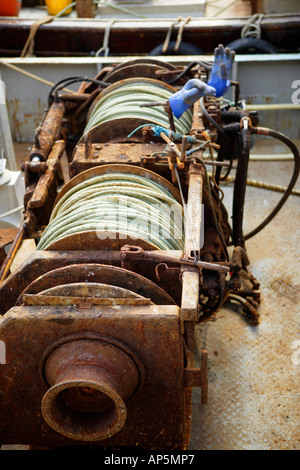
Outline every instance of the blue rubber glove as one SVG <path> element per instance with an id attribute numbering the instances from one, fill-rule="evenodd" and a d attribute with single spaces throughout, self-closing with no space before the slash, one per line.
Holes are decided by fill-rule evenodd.
<path id="1" fill-rule="evenodd" d="M 230 50 L 228 47 L 224 49 L 224 45 L 219 45 L 214 52 L 214 63 L 213 63 L 211 76 L 208 84 L 216 89 L 216 97 L 220 97 L 223 96 L 230 86 L 230 82 L 228 79 L 230 70 L 234 61 L 235 56 L 235 52 Z"/>
<path id="2" fill-rule="evenodd" d="M 172 111 L 176 118 L 180 118 L 180 116 L 198 100 L 201 96 L 209 94 L 215 96 L 216 92 L 215 88 L 198 79 L 191 79 L 185 84 L 183 88 L 174 94 L 169 98 L 169 101 Z"/>

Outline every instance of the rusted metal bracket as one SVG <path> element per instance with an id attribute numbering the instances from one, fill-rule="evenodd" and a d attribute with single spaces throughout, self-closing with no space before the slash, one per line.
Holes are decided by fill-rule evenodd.
<path id="1" fill-rule="evenodd" d="M 32 209 L 34 208 L 43 206 L 46 202 L 49 194 L 49 192 L 52 188 L 55 178 L 56 174 L 60 168 L 60 160 L 62 156 L 65 149 L 65 142 L 62 140 L 60 140 L 55 142 L 52 148 L 47 161 L 45 170 L 40 177 L 33 193 L 28 204 L 28 208 Z"/>
<path id="2" fill-rule="evenodd" d="M 65 149 L 65 140 L 57 140 L 52 146 L 48 156 L 47 162 L 35 158 L 31 161 L 24 162 L 22 166 L 25 176 L 25 185 L 26 191 L 24 197 L 24 207 L 30 210 L 34 210 L 43 207 L 43 212 L 39 214 L 38 219 L 42 219 L 44 224 L 48 223 L 48 219 L 56 194 L 56 189 L 58 185 L 62 183 L 64 179 L 61 167 L 60 161 Z M 31 232 L 33 232 L 32 227 L 31 228 Z"/>
<path id="3" fill-rule="evenodd" d="M 167 285 L 170 283 L 174 282 L 179 277 L 180 273 L 180 268 L 178 267 L 170 267 L 165 263 L 160 263 L 156 265 L 155 270 L 156 277 L 159 282 L 164 283 Z"/>
<path id="4" fill-rule="evenodd" d="M 201 404 L 207 404 L 208 400 L 208 384 L 207 367 L 207 363 L 208 355 L 206 350 L 202 350 L 201 355 L 201 368 L 196 368 L 184 369 L 184 386 L 188 388 L 198 387 L 201 388 Z"/>
<path id="5" fill-rule="evenodd" d="M 184 372 L 182 337 L 178 321 L 180 307 L 173 305 L 124 306 L 121 310 L 111 306 L 93 307 L 89 309 L 81 309 L 71 306 L 20 306 L 12 309 L 6 317 L 6 321 L 0 322 L 0 339 L 6 343 L 6 367 L 0 367 L 0 388 L 1 392 L 0 409 L 1 415 L 0 440 L 6 443 L 28 443 L 32 445 L 46 445 L 51 447 L 75 444 L 73 440 L 95 441 L 95 445 L 112 446 L 134 446 L 137 442 L 141 448 L 182 449 L 189 431 L 185 421 L 188 417 L 183 412 L 187 396 L 182 392 Z M 81 395 L 80 401 L 83 411 L 74 413 L 65 403 L 58 410 L 53 394 L 55 386 L 58 393 L 64 386 L 52 381 L 52 372 L 57 369 L 58 350 L 61 358 L 72 359 L 72 369 L 68 365 L 69 379 L 80 385 L 90 378 L 84 364 L 90 368 L 95 366 L 95 355 L 82 353 L 80 347 L 89 344 L 97 349 L 103 344 L 108 352 L 115 346 L 129 356 L 125 367 L 119 363 L 119 355 L 112 354 L 112 365 L 104 369 L 113 371 L 113 376 L 127 385 L 131 383 L 130 371 L 137 368 L 137 381 L 123 399 L 125 406 L 123 414 L 126 420 L 119 432 L 95 435 L 96 428 L 110 430 L 111 412 L 89 413 L 85 406 L 95 395 Z M 73 426 L 64 426 L 64 412 L 72 413 Z M 58 411 L 56 426 L 48 419 L 53 409 Z M 97 370 L 102 373 L 103 364 L 96 364 Z M 79 375 L 76 362 L 80 358 Z M 85 387 L 93 387 L 91 380 Z M 12 427 L 11 422 L 22 423 Z M 172 420 L 166 420 L 165 416 L 172 416 Z M 146 426 L 150 419 L 152 426 Z M 124 372 L 132 364 L 131 370 Z M 41 414 L 41 402 L 44 407 Z M 118 399 L 117 404 L 123 403 Z"/>
<path id="6" fill-rule="evenodd" d="M 32 174 L 36 174 L 40 175 L 46 171 L 48 167 L 47 163 L 43 161 L 26 161 L 21 165 L 21 169 L 24 173 L 25 187 L 27 187 L 31 184 L 32 180 Z"/>

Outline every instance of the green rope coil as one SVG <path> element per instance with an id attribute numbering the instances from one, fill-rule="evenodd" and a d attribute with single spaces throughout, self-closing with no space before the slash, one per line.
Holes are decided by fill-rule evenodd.
<path id="1" fill-rule="evenodd" d="M 58 202 L 54 208 L 48 225 L 44 231 L 37 247 L 38 251 L 45 249 L 51 244 L 69 235 L 85 232 L 95 231 L 100 239 L 105 232 L 118 233 L 133 238 L 139 238 L 149 242 L 159 249 L 167 250 L 171 249 L 182 250 L 184 245 L 183 236 L 183 208 L 165 187 L 142 176 L 126 173 L 108 173 L 93 177 L 79 184 L 68 191 Z"/>
<path id="2" fill-rule="evenodd" d="M 92 112 L 89 120 L 84 131 L 85 134 L 100 124 L 118 118 L 137 118 L 144 119 L 158 125 L 169 128 L 169 121 L 168 116 L 162 106 L 139 107 L 141 104 L 154 102 L 167 102 L 172 94 L 172 92 L 153 84 L 138 81 L 132 84 L 127 84 L 113 90 L 102 97 L 96 105 Z M 189 109 L 178 119 L 174 117 L 174 121 L 177 132 L 184 134 L 189 133 L 192 125 L 192 114 Z"/>

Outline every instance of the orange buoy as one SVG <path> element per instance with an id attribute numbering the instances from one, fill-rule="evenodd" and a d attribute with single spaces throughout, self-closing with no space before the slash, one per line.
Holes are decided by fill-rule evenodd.
<path id="1" fill-rule="evenodd" d="M 72 3 L 72 0 L 45 0 L 49 16 L 50 15 L 56 15 L 59 13 L 69 5 Z M 68 8 L 63 14 L 64 15 L 70 14 L 72 10 L 72 8 Z"/>

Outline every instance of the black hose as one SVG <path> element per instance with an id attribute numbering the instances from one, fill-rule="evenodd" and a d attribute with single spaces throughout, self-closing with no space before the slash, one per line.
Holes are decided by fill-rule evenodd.
<path id="1" fill-rule="evenodd" d="M 91 82 L 95 84 L 104 88 L 105 88 L 111 84 L 109 83 L 108 83 L 86 77 L 74 76 L 76 77 L 69 77 L 59 80 L 51 89 L 48 96 L 48 105 L 50 106 L 54 98 L 53 94 L 57 95 L 57 92 L 62 89 L 74 83 L 76 83 L 86 81 Z"/>
<path id="2" fill-rule="evenodd" d="M 233 158 L 231 158 L 229 162 L 229 166 L 228 166 L 224 175 L 223 176 L 220 171 L 220 182 L 221 181 L 227 180 L 226 179 L 229 175 L 232 169 L 233 163 Z M 223 169 L 221 168 L 220 168 L 221 170 Z"/>
<path id="3" fill-rule="evenodd" d="M 203 67 L 208 71 L 212 69 L 212 64 L 211 64 L 207 62 L 203 62 L 196 61 L 191 63 L 186 67 L 186 68 L 175 77 L 173 78 L 169 81 L 167 83 L 171 85 L 172 84 L 174 83 L 185 76 L 194 66 L 199 65 Z"/>
<path id="4" fill-rule="evenodd" d="M 204 97 L 201 97 L 200 100 L 200 104 L 201 110 L 206 117 L 214 126 L 222 135 L 226 140 L 227 141 L 229 140 L 227 135 L 223 129 L 212 117 L 208 112 L 205 107 L 204 102 Z"/>
<path id="5" fill-rule="evenodd" d="M 243 125 L 240 130 L 241 142 L 241 151 L 239 155 L 234 185 L 232 219 L 232 238 L 234 246 L 240 246 L 244 249 L 245 239 L 243 232 L 244 205 L 245 201 L 246 187 L 248 168 L 250 153 L 250 145 L 251 129 Z"/>
<path id="6" fill-rule="evenodd" d="M 264 221 L 253 230 L 244 237 L 245 240 L 249 239 L 265 228 L 268 223 L 275 217 L 286 201 L 291 194 L 297 180 L 299 174 L 300 168 L 300 159 L 299 152 L 295 144 L 287 137 L 285 135 L 273 130 L 267 128 L 257 127 L 253 127 L 252 132 L 253 134 L 269 136 L 275 138 L 279 140 L 283 143 L 287 145 L 292 152 L 294 157 L 294 170 L 291 179 L 283 196 L 275 207 Z"/>

